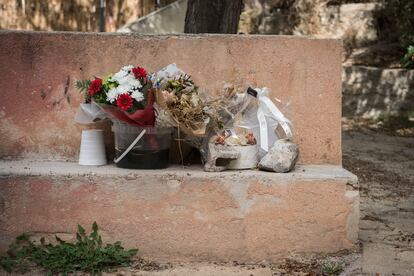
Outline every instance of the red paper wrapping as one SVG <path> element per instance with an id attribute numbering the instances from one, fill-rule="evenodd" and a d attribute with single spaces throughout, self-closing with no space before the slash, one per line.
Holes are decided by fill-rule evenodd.
<path id="1" fill-rule="evenodd" d="M 113 118 L 124 122 L 130 124 L 140 126 L 154 126 L 155 120 L 155 111 L 153 106 L 154 102 L 154 93 L 153 89 L 148 91 L 147 106 L 143 109 L 137 110 L 132 113 L 120 110 L 120 109 L 112 105 L 100 104 L 99 105 L 106 113 L 110 114 Z"/>

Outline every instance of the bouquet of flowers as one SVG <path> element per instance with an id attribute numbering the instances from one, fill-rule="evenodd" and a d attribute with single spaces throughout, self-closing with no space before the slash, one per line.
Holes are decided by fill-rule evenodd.
<path id="1" fill-rule="evenodd" d="M 171 127 L 177 128 L 177 140 L 185 142 L 199 149 L 203 160 L 211 163 L 207 153 L 216 146 L 226 146 L 228 150 L 244 152 L 248 152 L 253 160 L 250 167 L 256 166 L 258 154 L 264 155 L 279 137 L 276 128 L 282 128 L 287 139 L 292 137 L 290 121 L 285 117 L 269 98 L 269 89 L 241 89 L 228 84 L 216 93 L 199 93 L 199 89 L 191 77 L 174 64 L 170 64 L 153 75 L 149 75 L 145 69 L 138 66 L 128 65 L 121 68 L 119 72 L 102 78 L 96 77 L 92 80 L 77 81 L 76 86 L 83 94 L 86 103 L 91 103 L 90 109 L 83 113 L 94 119 L 106 116 L 115 119 L 113 129 L 116 134 L 117 164 L 127 155 L 132 164 L 147 164 L 152 157 L 155 165 L 160 160 L 168 160 L 168 152 L 171 135 Z M 138 135 L 127 127 L 143 129 Z M 180 143 L 178 143 L 182 160 L 183 159 Z M 134 126 L 123 126 L 122 122 L 127 123 Z M 180 131 L 186 135 L 181 140 Z M 244 160 L 246 154 L 239 160 Z M 216 154 L 211 156 L 220 156 Z M 142 157 L 147 159 L 138 159 Z M 146 166 L 137 166 L 141 168 Z"/>
<path id="2" fill-rule="evenodd" d="M 155 121 L 154 104 L 154 92 L 153 85 L 145 69 L 138 66 L 129 65 L 122 67 L 120 71 L 112 75 L 102 78 L 96 77 L 92 80 L 77 81 L 76 86 L 84 96 L 85 102 L 93 102 L 103 109 L 104 112 L 108 114 L 113 118 L 133 125 L 146 126 L 153 126 Z"/>
<path id="3" fill-rule="evenodd" d="M 175 64 L 170 64 L 156 74 L 157 81 L 156 85 L 157 89 L 157 102 L 160 108 L 163 109 L 179 129 L 188 135 L 198 137 L 206 135 L 206 127 L 210 120 L 205 111 L 206 110 L 204 102 L 199 97 L 198 92 L 198 88 L 194 83 L 190 76 L 177 68 Z"/>

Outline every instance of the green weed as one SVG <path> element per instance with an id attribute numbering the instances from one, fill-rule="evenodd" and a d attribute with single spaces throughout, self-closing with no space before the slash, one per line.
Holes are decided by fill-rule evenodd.
<path id="1" fill-rule="evenodd" d="M 343 263 L 341 262 L 327 262 L 323 264 L 322 263 L 321 270 L 322 275 L 327 276 L 339 275 L 343 270 Z"/>
<path id="2" fill-rule="evenodd" d="M 30 236 L 24 234 L 16 238 L 15 242 L 11 244 L 6 256 L 0 257 L 0 264 L 2 268 L 8 272 L 16 271 L 21 272 L 27 271 L 32 263 L 36 264 L 45 270 L 50 275 L 62 273 L 64 275 L 78 271 L 82 271 L 95 275 L 99 275 L 104 271 L 112 267 L 125 266 L 129 265 L 133 256 L 139 251 L 136 249 L 125 250 L 119 241 L 112 244 L 103 245 L 102 239 L 98 232 L 98 226 L 95 221 L 92 226 L 92 232 L 88 235 L 83 227 L 78 224 L 78 230 L 76 236 L 76 243 L 67 242 L 55 236 L 57 244 L 46 243 L 44 238 L 41 238 L 39 245 L 30 240 Z"/>

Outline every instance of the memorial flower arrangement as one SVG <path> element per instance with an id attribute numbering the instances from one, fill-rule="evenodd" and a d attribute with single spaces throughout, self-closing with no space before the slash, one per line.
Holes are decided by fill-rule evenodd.
<path id="1" fill-rule="evenodd" d="M 206 171 L 215 171 L 226 169 L 215 165 L 216 158 L 238 159 L 230 165 L 234 169 L 242 169 L 253 168 L 258 164 L 259 158 L 265 157 L 281 136 L 275 130 L 280 127 L 288 141 L 292 136 L 290 122 L 269 98 L 269 88 L 259 88 L 237 89 L 232 85 L 226 85 L 219 91 L 205 91 L 199 94 L 199 88 L 191 77 L 173 63 L 153 74 L 148 74 L 143 67 L 130 65 L 124 66 L 116 73 L 102 78 L 96 77 L 91 80 L 77 81 L 76 86 L 84 96 L 85 102 L 95 106 L 104 115 L 90 112 L 89 121 L 109 117 L 113 122 L 113 130 L 115 134 L 115 144 L 116 158 L 113 162 L 122 167 L 147 168 L 145 164 L 154 164 L 148 168 L 162 168 L 160 159 L 168 163 L 168 151 L 172 128 L 176 129 L 178 145 L 182 161 L 181 140 L 199 149 Z M 127 125 L 123 127 L 122 123 L 132 124 L 133 130 Z M 181 139 L 180 132 L 186 134 Z M 121 164 L 124 159 L 125 165 Z"/>
<path id="2" fill-rule="evenodd" d="M 116 119 L 132 124 L 143 126 L 153 126 L 155 121 L 154 106 L 154 92 L 153 85 L 146 70 L 139 66 L 128 65 L 123 67 L 116 73 L 102 78 L 96 77 L 92 80 L 77 81 L 76 86 L 84 96 L 85 102 L 93 102 L 102 108 L 104 112 Z"/>
<path id="3" fill-rule="evenodd" d="M 209 96 L 210 93 L 201 93 L 203 97 L 199 96 L 199 89 L 190 76 L 175 66 L 177 64 L 171 64 L 156 73 L 153 79 L 157 79 L 156 85 L 157 89 L 157 103 L 160 109 L 170 117 L 174 127 L 179 127 L 186 135 L 200 137 L 209 136 L 212 132 L 221 133 L 226 124 L 230 121 L 232 114 L 237 112 L 233 109 L 237 108 L 237 91 L 233 86 L 225 85 L 222 90 L 218 91 L 217 96 L 213 97 Z"/>
<path id="4" fill-rule="evenodd" d="M 160 104 L 170 115 L 176 124 L 185 133 L 198 136 L 205 134 L 206 126 L 209 120 L 203 109 L 204 105 L 198 95 L 198 87 L 195 85 L 190 76 L 183 74 L 173 79 L 164 81 L 159 90 L 158 101 Z"/>

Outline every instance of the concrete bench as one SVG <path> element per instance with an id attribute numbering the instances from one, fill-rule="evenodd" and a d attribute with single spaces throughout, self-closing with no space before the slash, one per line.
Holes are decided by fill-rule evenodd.
<path id="1" fill-rule="evenodd" d="M 0 107 L 0 251 L 4 251 L 13 238 L 22 232 L 30 232 L 38 235 L 56 233 L 75 233 L 78 222 L 86 226 L 96 220 L 109 241 L 122 240 L 126 245 L 140 248 L 142 254 L 157 260 L 199 260 L 218 261 L 239 260 L 248 261 L 275 260 L 290 253 L 326 253 L 355 248 L 357 240 L 359 202 L 356 177 L 343 169 L 341 165 L 341 42 L 337 40 L 320 40 L 301 37 L 273 36 L 202 35 L 152 36 L 108 34 L 22 32 L 1 31 L 0 36 L 0 84 L 3 98 Z M 244 171 L 217 173 L 205 173 L 198 167 L 183 168 L 177 167 L 155 171 L 134 171 L 119 169 L 110 165 L 97 168 L 81 167 L 76 164 L 81 128 L 72 121 L 81 98 L 74 88 L 74 81 L 95 75 L 102 76 L 130 63 L 144 65 L 150 72 L 175 61 L 179 67 L 191 74 L 197 83 L 209 93 L 216 93 L 225 82 L 240 85 L 268 86 L 272 91 L 271 98 L 281 99 L 278 105 L 294 125 L 294 137 L 300 148 L 300 164 L 292 174 L 278 174 L 256 171 Z"/>

